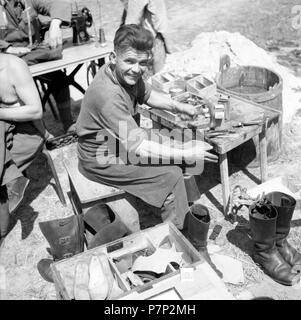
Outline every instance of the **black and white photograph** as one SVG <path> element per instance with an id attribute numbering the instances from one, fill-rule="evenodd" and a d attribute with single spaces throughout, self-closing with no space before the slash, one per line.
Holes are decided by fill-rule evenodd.
<path id="1" fill-rule="evenodd" d="M 0 0 L 0 301 L 101 300 L 99 315 L 103 317 L 117 316 L 127 318 L 162 316 L 202 316 L 201 301 L 301 300 L 301 1 L 289 0 Z"/>

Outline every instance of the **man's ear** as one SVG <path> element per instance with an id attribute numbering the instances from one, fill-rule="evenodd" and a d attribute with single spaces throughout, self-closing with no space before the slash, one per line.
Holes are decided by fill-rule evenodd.
<path id="1" fill-rule="evenodd" d="M 109 61 L 110 59 L 111 64 L 116 65 L 116 52 L 114 51 L 112 51 L 109 56 Z"/>

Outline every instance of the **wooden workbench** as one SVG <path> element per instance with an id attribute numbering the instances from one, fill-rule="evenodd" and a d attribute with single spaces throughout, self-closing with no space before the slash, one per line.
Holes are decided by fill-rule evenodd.
<path id="1" fill-rule="evenodd" d="M 205 141 L 212 145 L 214 150 L 219 156 L 219 163 L 222 188 L 224 214 L 228 214 L 229 208 L 230 190 L 229 177 L 228 160 L 227 153 L 233 149 L 241 145 L 247 141 L 257 136 L 259 137 L 259 149 L 261 176 L 262 183 L 267 180 L 267 151 L 266 128 L 266 122 L 262 125 L 245 126 L 241 128 L 237 128 L 235 134 L 222 137 L 210 138 L 211 139 L 205 138 Z M 262 117 L 271 120 L 277 118 L 281 122 L 281 113 L 273 109 L 244 99 L 237 96 L 231 96 L 230 111 L 230 123 L 245 122 Z M 150 119 L 161 127 L 172 129 L 188 129 L 187 122 L 175 121 L 175 117 L 168 112 L 147 107 L 144 105 L 139 107 L 139 113 Z M 204 139 L 204 130 L 197 129 L 195 135 L 196 139 Z"/>

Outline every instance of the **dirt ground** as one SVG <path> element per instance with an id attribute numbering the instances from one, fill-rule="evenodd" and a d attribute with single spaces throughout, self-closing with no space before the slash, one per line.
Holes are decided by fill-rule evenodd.
<path id="1" fill-rule="evenodd" d="M 42 221 L 71 216 L 73 212 L 67 195 L 69 187 L 60 152 L 53 150 L 53 156 L 68 203 L 67 207 L 62 206 L 57 196 L 54 181 L 46 160 L 41 154 L 27 171 L 31 181 L 22 204 L 11 220 L 11 230 L 0 250 L 0 275 L 6 273 L 6 290 L 0 285 L 0 297 L 12 300 L 45 300 L 56 299 L 54 286 L 44 281 L 39 275 L 36 265 L 39 260 L 48 256 L 46 249 L 48 245 L 41 233 L 38 224 Z M 192 0 L 184 2 L 180 0 L 166 0 L 171 27 L 170 34 L 173 41 L 175 50 L 181 50 L 188 47 L 193 39 L 200 33 L 205 31 L 226 30 L 230 32 L 239 32 L 265 49 L 267 40 L 295 41 L 298 45 L 300 33 L 292 28 L 292 7 L 299 1 L 279 0 L 218 0 L 214 1 Z M 229 222 L 225 220 L 220 210 L 222 202 L 220 180 L 217 167 L 207 165 L 205 171 L 198 181 L 198 186 L 202 194 L 201 201 L 209 207 L 212 220 L 210 230 L 218 223 L 223 227 L 218 239 L 209 243 L 219 245 L 224 253 L 242 261 L 245 275 L 245 283 L 241 285 L 228 285 L 229 290 L 239 298 L 245 296 L 268 296 L 278 300 L 301 299 L 301 286 L 285 287 L 274 282 L 262 273 L 250 257 L 252 247 L 248 227 L 236 228 Z M 301 129 L 301 112 L 298 112 L 291 123 L 286 125 L 283 130 L 283 148 L 279 159 L 268 167 L 269 178 L 284 174 L 294 176 L 296 180 L 301 179 Z M 121 1 L 102 0 L 101 4 L 102 14 L 101 16 L 107 39 L 111 40 L 118 25 L 122 12 Z M 249 188 L 259 182 L 260 173 L 258 169 L 241 169 L 230 163 L 231 186 L 239 184 Z M 292 223 L 290 241 L 296 248 L 301 250 L 301 212 L 296 210 Z M 55 135 L 61 134 L 62 130 L 47 108 L 45 119 L 48 128 Z M 90 7 L 99 26 L 98 10 L 95 6 L 96 1 L 89 0 L 80 3 Z M 76 100 L 73 104 L 74 116 L 78 113 L 80 101 Z M 299 64 L 295 64 L 290 66 L 295 70 Z"/>

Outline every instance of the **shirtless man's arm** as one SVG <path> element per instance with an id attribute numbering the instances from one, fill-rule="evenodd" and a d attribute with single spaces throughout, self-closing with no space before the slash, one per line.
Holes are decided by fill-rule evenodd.
<path id="1" fill-rule="evenodd" d="M 0 119 L 6 121 L 21 122 L 37 120 L 42 118 L 43 111 L 38 91 L 36 87 L 28 67 L 25 62 L 21 59 L 13 56 L 0 54 L 0 59 L 5 59 L 4 69 L 6 67 L 7 72 L 0 71 L 0 81 L 5 81 L 10 89 L 9 97 L 5 95 L 5 92 L 2 92 L 0 97 L 2 101 L 0 105 Z M 5 103 L 8 102 L 12 102 L 12 100 L 17 101 L 13 106 Z M 1 79 L 2 75 L 7 78 Z"/>

